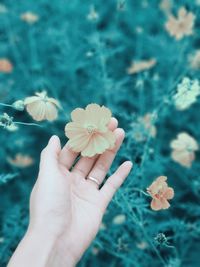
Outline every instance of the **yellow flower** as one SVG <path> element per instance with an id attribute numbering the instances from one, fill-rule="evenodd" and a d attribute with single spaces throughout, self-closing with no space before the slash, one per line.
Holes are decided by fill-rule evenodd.
<path id="1" fill-rule="evenodd" d="M 128 74 L 132 74 L 139 73 L 139 72 L 147 70 L 151 68 L 156 64 L 156 60 L 154 59 L 149 59 L 151 60 L 147 60 L 137 61 L 133 62 L 131 66 L 127 69 Z"/>
<path id="2" fill-rule="evenodd" d="M 24 104 L 26 107 L 27 112 L 32 116 L 34 120 L 39 121 L 45 120 L 52 121 L 56 119 L 58 114 L 57 108 L 61 107 L 60 106 L 58 101 L 53 98 L 50 98 L 48 97 L 46 92 L 44 91 L 40 93 L 36 93 L 35 96 L 29 97 L 28 97 L 24 100 Z"/>
<path id="3" fill-rule="evenodd" d="M 69 139 L 68 144 L 71 149 L 75 152 L 79 152 L 83 156 L 91 157 L 97 154 L 101 154 L 107 150 L 112 148 L 115 143 L 115 137 L 113 132 L 108 129 L 108 124 L 111 118 L 111 113 L 109 109 L 103 106 L 102 107 L 97 104 L 90 104 L 84 109 L 80 108 L 76 108 L 71 114 L 72 122 L 68 123 L 65 127 L 65 134 Z"/>
<path id="4" fill-rule="evenodd" d="M 195 16 L 192 12 L 187 12 L 187 10 L 183 7 L 179 9 L 177 18 L 172 15 L 169 16 L 169 20 L 167 22 L 165 26 L 167 30 L 171 36 L 175 37 L 176 40 L 180 40 L 181 39 L 185 36 L 189 36 L 189 35 L 193 34 L 193 28 L 194 24 Z"/>
<path id="5" fill-rule="evenodd" d="M 14 166 L 19 168 L 23 168 L 28 167 L 32 165 L 34 161 L 33 160 L 30 156 L 26 155 L 24 155 L 19 153 L 17 154 L 16 154 L 15 158 L 12 158 L 8 157 L 7 160 L 10 164 Z"/>
<path id="6" fill-rule="evenodd" d="M 173 160 L 177 162 L 181 165 L 185 167 L 190 168 L 195 158 L 195 150 L 196 152 L 199 148 L 198 144 L 194 138 L 188 134 L 183 132 L 183 133 L 178 134 L 177 139 L 173 140 L 170 145 L 173 150 L 171 156 Z"/>

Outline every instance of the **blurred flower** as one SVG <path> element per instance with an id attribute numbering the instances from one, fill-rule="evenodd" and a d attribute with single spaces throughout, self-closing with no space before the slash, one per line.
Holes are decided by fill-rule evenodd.
<path id="1" fill-rule="evenodd" d="M 20 16 L 21 20 L 22 20 L 30 24 L 33 24 L 39 20 L 39 16 L 38 15 L 28 11 L 29 12 L 26 12 L 20 15 L 22 16 Z"/>
<path id="2" fill-rule="evenodd" d="M 156 127 L 153 123 L 152 118 L 153 120 L 153 114 L 149 113 L 148 113 L 141 117 L 138 118 L 136 123 L 132 123 L 133 131 L 133 137 L 136 141 L 141 142 L 145 141 L 148 137 L 149 136 L 153 137 L 153 139 L 156 135 L 157 131 Z"/>
<path id="3" fill-rule="evenodd" d="M 147 60 L 137 61 L 133 62 L 131 66 L 127 69 L 127 73 L 129 74 L 133 74 L 143 71 L 147 70 L 151 68 L 156 64 L 156 60 L 154 59 L 149 59 L 151 60 Z"/>
<path id="4" fill-rule="evenodd" d="M 12 107 L 17 110 L 22 111 L 24 110 L 24 101 L 22 100 L 18 100 L 16 101 L 12 104 Z"/>
<path id="5" fill-rule="evenodd" d="M 7 11 L 7 9 L 5 5 L 1 4 L 0 5 L 0 13 L 6 13 Z"/>
<path id="6" fill-rule="evenodd" d="M 126 216 L 123 214 L 118 214 L 120 215 L 116 215 L 113 219 L 113 224 L 119 225 L 124 223 L 126 220 Z"/>
<path id="7" fill-rule="evenodd" d="M 12 72 L 13 68 L 13 66 L 11 62 L 7 59 L 6 58 L 2 58 L 1 60 L 0 58 L 0 72 L 4 73 L 8 73 Z"/>
<path id="8" fill-rule="evenodd" d="M 2 114 L 4 115 L 0 115 L 0 126 L 9 131 L 16 131 L 18 128 L 14 122 L 13 121 L 13 117 L 11 117 L 6 113 Z"/>
<path id="9" fill-rule="evenodd" d="M 200 50 L 196 50 L 195 54 L 189 57 L 190 66 L 194 69 L 198 70 L 199 68 L 200 70 Z"/>
<path id="10" fill-rule="evenodd" d="M 16 154 L 15 158 L 7 157 L 7 161 L 12 165 L 16 167 L 23 168 L 31 166 L 34 162 L 33 158 L 28 155 L 24 155 L 19 153 L 17 154 Z"/>
<path id="11" fill-rule="evenodd" d="M 107 227 L 106 227 L 105 223 L 101 222 L 100 227 L 99 229 L 103 231 L 104 229 L 105 231 Z"/>
<path id="12" fill-rule="evenodd" d="M 4 242 L 4 238 L 2 237 L 0 237 L 0 243 L 3 243 Z"/>
<path id="13" fill-rule="evenodd" d="M 136 243 L 137 248 L 141 249 L 142 250 L 146 249 L 147 247 L 148 249 L 148 243 L 144 241 L 140 241 L 142 242 Z"/>
<path id="14" fill-rule="evenodd" d="M 66 125 L 65 130 L 66 135 L 69 139 L 68 143 L 72 150 L 76 152 L 81 152 L 81 155 L 84 156 L 91 157 L 97 154 L 101 154 L 108 149 L 112 148 L 115 143 L 115 137 L 113 132 L 108 129 L 108 124 L 111 118 L 111 113 L 109 109 L 103 106 L 101 107 L 96 104 L 89 104 L 85 110 L 80 108 L 76 108 L 71 114 L 72 121 Z"/>
<path id="15" fill-rule="evenodd" d="M 179 9 L 177 18 L 172 15 L 169 16 L 169 19 L 165 25 L 166 29 L 171 36 L 175 37 L 176 40 L 180 40 L 181 39 L 185 36 L 189 36 L 189 35 L 193 34 L 193 28 L 194 24 L 195 16 L 192 12 L 187 12 L 187 10 L 183 7 Z"/>
<path id="16" fill-rule="evenodd" d="M 170 0 L 162 0 L 160 3 L 159 8 L 160 6 L 160 9 L 167 13 L 169 13 L 172 7 L 172 1 Z"/>
<path id="17" fill-rule="evenodd" d="M 171 156 L 173 160 L 177 162 L 183 166 L 188 168 L 191 167 L 192 163 L 195 158 L 195 153 L 193 153 L 199 149 L 199 148 L 198 144 L 194 138 L 188 134 L 184 132 L 179 134 L 178 133 L 177 139 L 173 140 L 170 144 L 171 149 L 172 147 L 172 152 Z"/>
<path id="18" fill-rule="evenodd" d="M 94 255 L 98 255 L 100 250 L 98 249 L 100 248 L 94 247 L 91 249 L 92 254 Z"/>
<path id="19" fill-rule="evenodd" d="M 183 78 L 182 82 L 178 84 L 177 91 L 177 92 L 173 97 L 175 104 L 176 108 L 179 110 L 184 110 L 188 108 L 194 103 L 196 102 L 197 98 L 200 94 L 200 88 L 199 81 L 197 80 L 190 80 L 190 79 L 186 77 L 184 78 Z"/>
<path id="20" fill-rule="evenodd" d="M 156 211 L 163 209 L 168 209 L 170 206 L 168 200 L 173 198 L 174 196 L 174 192 L 173 188 L 169 187 L 166 181 L 167 179 L 167 177 L 163 176 L 159 176 L 147 189 L 147 191 L 152 198 L 153 198 L 151 202 L 151 208 Z"/>
<path id="21" fill-rule="evenodd" d="M 58 115 L 57 107 L 58 108 L 60 107 L 59 103 L 56 99 L 48 97 L 46 91 L 42 91 L 44 92 L 36 93 L 35 96 L 29 97 L 28 97 L 24 100 L 24 104 L 26 107 L 27 112 L 32 116 L 34 120 L 39 121 L 45 120 L 52 121 L 56 119 Z"/>
<path id="22" fill-rule="evenodd" d="M 97 13 L 94 6 L 93 5 L 90 7 L 90 11 L 88 15 L 87 14 L 87 19 L 93 21 L 98 19 L 99 18 L 99 14 Z"/>

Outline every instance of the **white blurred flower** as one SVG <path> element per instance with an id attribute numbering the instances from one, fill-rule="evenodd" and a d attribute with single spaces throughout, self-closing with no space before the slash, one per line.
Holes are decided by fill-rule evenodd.
<path id="1" fill-rule="evenodd" d="M 187 133 L 183 132 L 179 134 L 178 134 L 177 138 L 170 143 L 170 148 L 171 146 L 172 150 L 171 156 L 173 160 L 177 162 L 181 165 L 185 167 L 190 168 L 195 158 L 195 150 L 196 152 L 199 148 L 199 146 L 196 140 L 191 136 Z"/>
<path id="2" fill-rule="evenodd" d="M 95 9 L 96 8 L 92 5 L 90 8 L 89 14 L 87 15 L 87 19 L 92 21 L 96 21 L 99 17 L 99 15 Z"/>
<path id="3" fill-rule="evenodd" d="M 33 13 L 29 11 L 27 12 L 26 12 L 20 15 L 22 16 L 20 16 L 21 20 L 22 20 L 30 24 L 33 24 L 39 20 L 39 16 L 38 15 Z"/>
<path id="4" fill-rule="evenodd" d="M 200 50 L 196 50 L 194 54 L 192 55 L 190 55 L 189 60 L 191 68 L 195 69 L 196 70 L 200 69 Z"/>
<path id="5" fill-rule="evenodd" d="M 19 128 L 17 126 L 13 121 L 13 117 L 10 116 L 6 113 L 2 114 L 4 115 L 0 115 L 0 126 L 7 130 L 13 132 L 11 131 L 15 131 Z"/>
<path id="6" fill-rule="evenodd" d="M 126 216 L 123 214 L 118 214 L 120 215 L 116 215 L 113 219 L 113 224 L 119 225 L 124 223 L 126 220 Z"/>
<path id="7" fill-rule="evenodd" d="M 190 80 L 189 78 L 185 77 L 179 85 L 178 83 L 177 92 L 173 97 L 175 105 L 178 111 L 179 110 L 184 110 L 188 108 L 194 103 L 196 102 L 197 98 L 200 94 L 200 88 L 199 81 L 197 80 Z"/>

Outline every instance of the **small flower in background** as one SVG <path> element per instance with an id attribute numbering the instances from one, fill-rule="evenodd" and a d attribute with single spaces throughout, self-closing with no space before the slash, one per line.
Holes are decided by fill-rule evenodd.
<path id="1" fill-rule="evenodd" d="M 146 60 L 136 61 L 132 62 L 131 66 L 127 69 L 127 73 L 130 74 L 132 74 L 139 73 L 139 72 L 147 70 L 155 66 L 156 62 L 157 63 L 155 59 L 148 59 L 150 60 Z"/>
<path id="2" fill-rule="evenodd" d="M 29 12 L 26 12 L 20 15 L 22 16 L 20 16 L 21 20 L 22 20 L 30 24 L 33 24 L 39 20 L 39 16 L 38 15 L 28 11 Z"/>
<path id="3" fill-rule="evenodd" d="M 90 8 L 90 11 L 88 15 L 87 14 L 87 19 L 91 21 L 96 21 L 97 19 L 98 21 L 99 15 L 95 9 L 96 8 L 92 5 Z"/>
<path id="4" fill-rule="evenodd" d="M 100 250 L 99 249 L 98 247 L 94 247 L 91 249 L 91 253 L 96 256 L 97 255 L 98 255 Z"/>
<path id="5" fill-rule="evenodd" d="M 8 157 L 7 156 L 7 161 L 13 166 L 20 168 L 25 168 L 31 166 L 34 162 L 33 158 L 28 155 L 24 155 L 20 153 L 18 153 L 14 158 Z"/>
<path id="6" fill-rule="evenodd" d="M 13 117 L 11 117 L 6 113 L 2 114 L 4 115 L 0 115 L 0 126 L 7 130 L 13 132 L 11 131 L 16 131 L 18 128 L 14 122 L 13 121 Z"/>
<path id="7" fill-rule="evenodd" d="M 113 221 L 113 224 L 119 225 L 123 224 L 126 220 L 126 216 L 124 214 L 120 214 L 118 215 L 117 215 L 114 217 L 112 223 Z"/>
<path id="8" fill-rule="evenodd" d="M 24 100 L 24 104 L 28 113 L 30 114 L 33 119 L 37 121 L 41 121 L 45 120 L 52 121 L 56 119 L 58 115 L 58 110 L 57 110 L 60 106 L 59 102 L 55 99 L 53 98 L 49 98 L 46 91 L 42 91 L 44 92 L 36 93 L 35 96 L 29 97 L 28 97 Z"/>
<path id="9" fill-rule="evenodd" d="M 172 15 L 170 15 L 168 20 L 165 26 L 166 29 L 171 36 L 175 37 L 176 40 L 180 40 L 181 39 L 185 36 L 188 36 L 193 34 L 193 28 L 195 19 L 195 15 L 191 12 L 187 12 L 187 10 L 183 7 L 179 9 L 177 18 Z"/>
<path id="10" fill-rule="evenodd" d="M 91 157 L 97 154 L 101 154 L 107 150 L 112 148 L 115 143 L 115 137 L 113 132 L 108 129 L 108 124 L 111 118 L 111 111 L 107 108 L 103 106 L 102 107 L 96 104 L 90 104 L 84 109 L 80 108 L 76 108 L 71 114 L 72 122 L 68 123 L 65 127 L 65 134 L 69 139 L 68 144 L 74 152 L 81 152 L 81 155 L 84 156 Z"/>
<path id="11" fill-rule="evenodd" d="M 188 109 L 191 105 L 197 101 L 197 98 L 200 94 L 200 88 L 199 81 L 197 80 L 190 80 L 190 79 L 186 77 L 178 84 L 177 88 L 177 92 L 173 97 L 174 102 L 177 109 L 178 110 L 183 110 Z"/>
<path id="12" fill-rule="evenodd" d="M 136 243 L 136 247 L 140 249 L 141 250 L 146 250 L 144 249 L 148 248 L 148 246 L 149 246 L 147 242 L 143 241 Z"/>
<path id="13" fill-rule="evenodd" d="M 13 65 L 12 64 L 9 60 L 5 58 L 1 58 L 0 61 L 0 72 L 5 73 L 11 73 L 13 69 Z"/>
<path id="14" fill-rule="evenodd" d="M 170 0 L 163 0 L 161 1 L 159 6 L 161 10 L 162 10 L 166 13 L 169 14 L 171 10 L 172 6 L 172 1 Z"/>
<path id="15" fill-rule="evenodd" d="M 6 13 L 7 11 L 7 7 L 5 5 L 1 4 L 0 5 L 0 13 Z"/>
<path id="16" fill-rule="evenodd" d="M 136 141 L 141 142 L 145 141 L 148 137 L 149 136 L 153 138 L 155 138 L 157 131 L 156 127 L 153 123 L 152 118 L 153 120 L 153 114 L 149 113 L 148 113 L 141 117 L 138 118 L 136 123 L 132 123 L 133 131 L 133 137 Z"/>
<path id="17" fill-rule="evenodd" d="M 196 50 L 194 54 L 189 56 L 189 61 L 191 68 L 196 70 L 200 69 L 200 50 Z"/>
<path id="18" fill-rule="evenodd" d="M 102 231 L 106 230 L 107 228 L 106 224 L 102 222 L 101 221 L 100 228 L 98 228 Z"/>
<path id="19" fill-rule="evenodd" d="M 3 243 L 4 242 L 4 238 L 2 237 L 0 237 L 0 243 Z"/>
<path id="20" fill-rule="evenodd" d="M 185 167 L 190 168 L 195 158 L 195 150 L 196 152 L 199 148 L 197 141 L 191 136 L 188 134 L 184 132 L 179 134 L 178 134 L 177 138 L 170 143 L 170 147 L 172 148 L 172 152 L 171 156 L 173 160 L 177 162 L 181 165 Z"/>
<path id="21" fill-rule="evenodd" d="M 170 205 L 168 201 L 174 197 L 174 192 L 173 188 L 169 187 L 166 181 L 167 179 L 167 177 L 163 176 L 159 176 L 147 189 L 147 191 L 152 198 L 151 205 L 152 210 L 159 211 L 157 210 L 167 209 L 171 206 Z"/>

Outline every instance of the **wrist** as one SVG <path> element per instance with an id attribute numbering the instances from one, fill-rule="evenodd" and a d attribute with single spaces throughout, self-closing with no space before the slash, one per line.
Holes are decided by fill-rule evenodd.
<path id="1" fill-rule="evenodd" d="M 29 228 L 26 234 L 26 238 L 32 242 L 33 242 L 38 245 L 39 253 L 43 254 L 45 263 L 44 267 L 45 266 L 51 267 L 55 267 L 59 266 L 60 267 L 65 266 L 72 267 L 76 266 L 77 262 L 78 262 L 77 258 L 73 254 L 70 247 L 71 245 L 70 240 L 66 240 L 68 241 L 66 243 L 62 242 L 62 235 L 60 235 L 53 233 L 48 228 L 44 229 L 32 229 L 29 225 Z"/>

